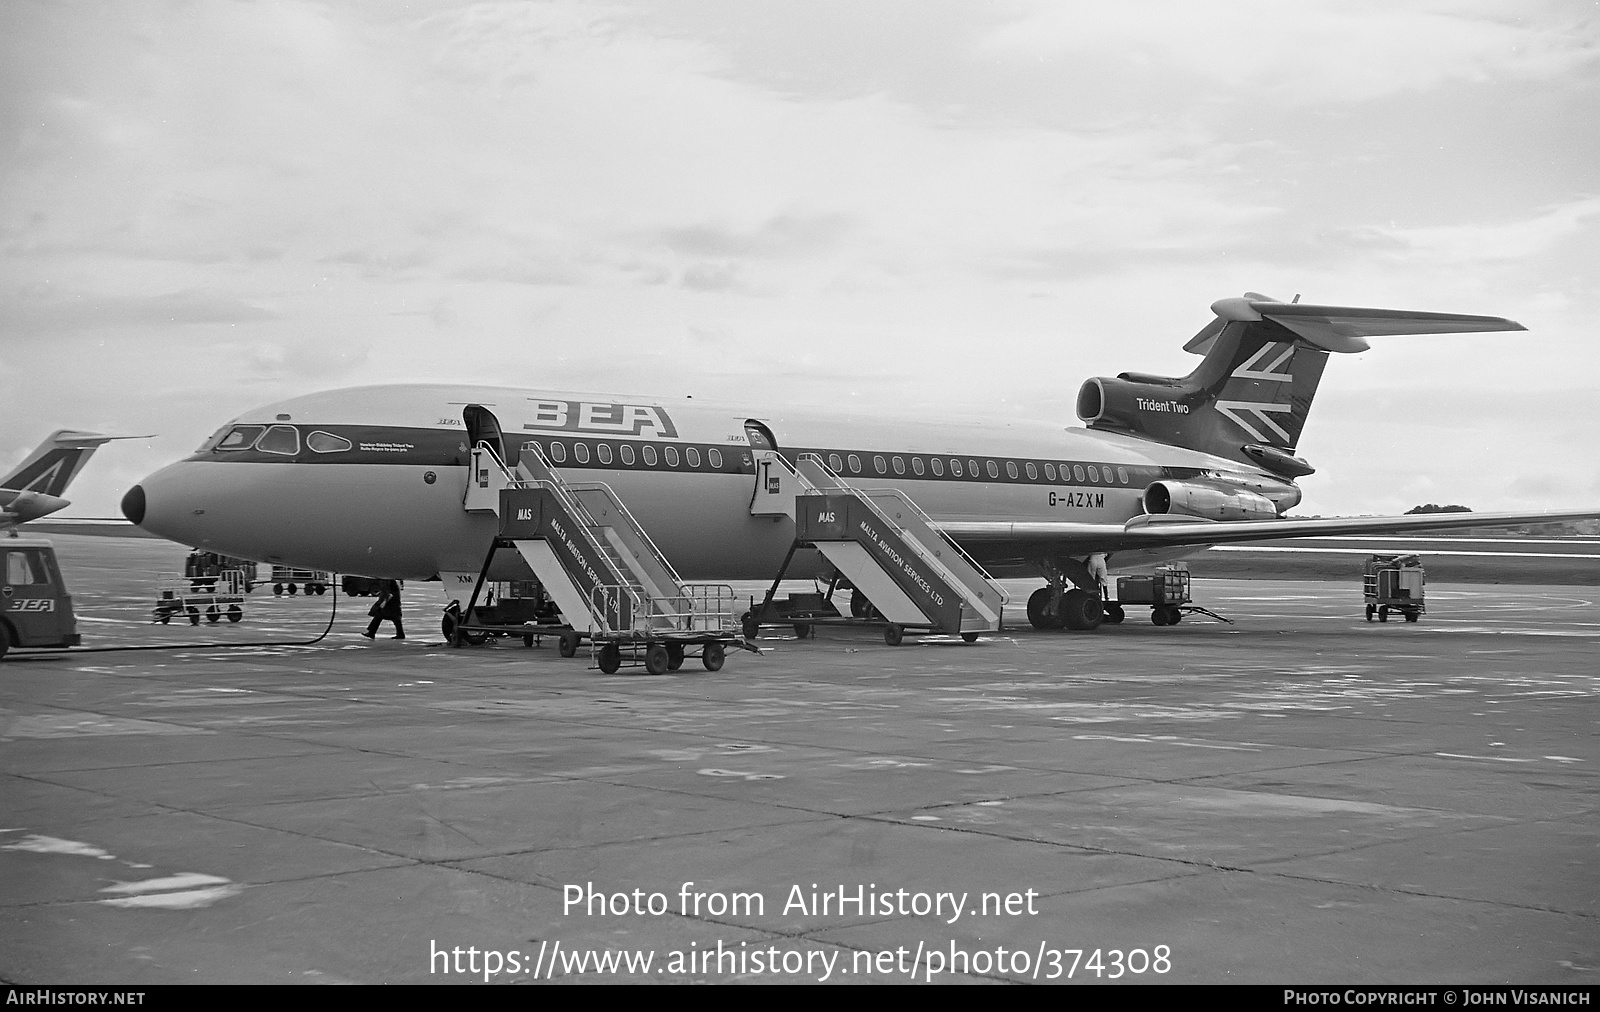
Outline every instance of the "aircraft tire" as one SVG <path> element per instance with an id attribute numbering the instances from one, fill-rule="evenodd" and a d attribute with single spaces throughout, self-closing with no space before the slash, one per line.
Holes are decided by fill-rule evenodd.
<path id="1" fill-rule="evenodd" d="M 578 634 L 574 631 L 562 631 L 558 643 L 558 651 L 561 657 L 570 658 L 576 655 L 580 640 Z"/>
<path id="2" fill-rule="evenodd" d="M 598 653 L 597 662 L 601 671 L 606 674 L 615 674 L 621 667 L 621 655 L 620 650 L 616 644 L 605 644 Z"/>
<path id="3" fill-rule="evenodd" d="M 669 671 L 677 671 L 682 667 L 685 657 L 684 647 L 678 643 L 668 643 L 666 647 L 668 661 L 667 666 Z"/>
<path id="4" fill-rule="evenodd" d="M 1055 628 L 1054 617 L 1049 610 L 1050 588 L 1044 587 L 1035 591 L 1029 598 L 1027 604 L 1027 613 L 1030 624 L 1033 628 L 1041 630 Z"/>
<path id="5" fill-rule="evenodd" d="M 648 673 L 652 675 L 663 675 L 669 670 L 670 660 L 667 649 L 663 644 L 652 644 L 647 647 L 645 658 L 645 666 Z"/>
<path id="6" fill-rule="evenodd" d="M 1061 622 L 1067 629 L 1074 631 L 1091 631 L 1099 627 L 1104 619 L 1104 613 L 1101 601 L 1098 597 L 1083 590 L 1075 588 L 1062 595 L 1059 614 Z"/>
<path id="7" fill-rule="evenodd" d="M 721 643 L 712 642 L 705 644 L 702 655 L 702 663 L 706 670 L 714 672 L 722 668 L 725 658 L 725 649 Z"/>
<path id="8" fill-rule="evenodd" d="M 897 624 L 891 623 L 885 627 L 884 634 L 884 638 L 887 645 L 892 646 L 897 646 L 902 643 L 904 634 L 904 628 Z"/>

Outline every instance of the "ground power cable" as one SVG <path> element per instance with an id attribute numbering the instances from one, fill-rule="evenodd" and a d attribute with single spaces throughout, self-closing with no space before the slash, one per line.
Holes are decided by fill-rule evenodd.
<path id="1" fill-rule="evenodd" d="M 257 641 L 238 643 L 155 644 L 97 647 L 17 648 L 29 651 L 23 654 L 7 653 L 0 664 L 8 664 L 33 660 L 48 660 L 64 655 L 77 655 L 90 653 L 189 650 L 226 650 L 263 647 L 308 647 L 321 642 L 332 630 L 337 614 L 340 582 L 338 573 L 329 581 L 333 597 L 327 624 L 321 633 L 312 639 L 299 641 Z"/>

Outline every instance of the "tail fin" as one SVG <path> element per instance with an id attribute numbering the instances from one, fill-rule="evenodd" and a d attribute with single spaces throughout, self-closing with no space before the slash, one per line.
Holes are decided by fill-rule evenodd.
<path id="1" fill-rule="evenodd" d="M 1135 373 L 1089 379 L 1078 392 L 1078 415 L 1092 428 L 1127 432 L 1163 442 L 1263 466 L 1290 479 L 1315 470 L 1294 453 L 1330 352 L 1351 353 L 1368 349 L 1365 337 L 1383 335 L 1481 332 L 1523 330 L 1521 325 L 1504 318 L 1284 303 L 1251 292 L 1242 298 L 1221 300 L 1211 306 L 1217 317 L 1184 347 L 1205 357 L 1187 377 L 1171 378 Z"/>
<path id="2" fill-rule="evenodd" d="M 60 496 L 99 446 L 114 438 L 94 433 L 63 429 L 54 433 L 43 441 L 35 451 L 16 468 L 0 480 L 0 489 L 11 491 L 28 491 L 50 496 Z"/>

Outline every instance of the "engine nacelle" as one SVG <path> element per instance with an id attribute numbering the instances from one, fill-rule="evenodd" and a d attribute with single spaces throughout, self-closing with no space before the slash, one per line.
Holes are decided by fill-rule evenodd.
<path id="1" fill-rule="evenodd" d="M 1143 506 L 1147 514 L 1180 514 L 1214 520 L 1243 520 L 1276 519 L 1279 514 L 1276 504 L 1265 496 L 1251 491 L 1235 487 L 1168 480 L 1151 484 L 1143 493 Z"/>
<path id="2" fill-rule="evenodd" d="M 1125 373 L 1117 377 L 1096 377 L 1085 381 L 1079 390 L 1076 406 L 1078 416 L 1088 425 L 1098 428 L 1112 428 L 1162 437 L 1182 428 L 1198 392 L 1177 380 L 1140 374 Z"/>

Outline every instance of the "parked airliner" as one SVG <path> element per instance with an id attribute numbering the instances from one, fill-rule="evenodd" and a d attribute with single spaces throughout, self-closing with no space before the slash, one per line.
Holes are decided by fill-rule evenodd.
<path id="1" fill-rule="evenodd" d="M 48 435 L 29 456 L 9 473 L 0 478 L 0 529 L 11 528 L 58 511 L 71 504 L 62 495 L 100 445 L 115 439 L 145 437 L 113 437 L 91 432 L 63 429 Z"/>
<path id="2" fill-rule="evenodd" d="M 772 579 L 794 542 L 791 519 L 752 514 L 759 450 L 775 449 L 789 459 L 812 452 L 852 485 L 897 487 L 996 577 L 1040 576 L 1048 583 L 1028 608 L 1034 624 L 1092 628 L 1100 619 L 1096 580 L 1108 569 L 1125 571 L 1192 554 L 1214 544 L 1299 536 L 1426 531 L 1600 516 L 1597 510 L 1536 514 L 1466 514 L 1297 520 L 1285 514 L 1302 499 L 1295 479 L 1315 470 L 1294 452 L 1330 352 L 1362 352 L 1368 336 L 1523 330 L 1505 318 L 1285 303 L 1254 294 L 1213 303 L 1215 318 L 1184 347 L 1204 358 L 1188 377 L 1128 373 L 1085 381 L 1076 400 L 1082 428 L 1056 421 L 972 423 L 857 418 L 843 413 L 726 406 L 601 393 L 434 384 L 361 387 L 313 394 L 250 410 L 222 426 L 194 454 L 151 475 L 126 493 L 121 509 L 132 522 L 173 541 L 257 561 L 385 578 L 442 579 L 452 600 L 466 596 L 497 530 L 495 516 L 463 509 L 474 447 L 486 443 L 511 467 L 526 444 L 535 443 L 567 480 L 607 482 L 685 578 Z M 492 579 L 529 578 L 514 552 Z M 823 563 L 814 553 L 789 566 L 790 576 L 816 573 Z"/>

